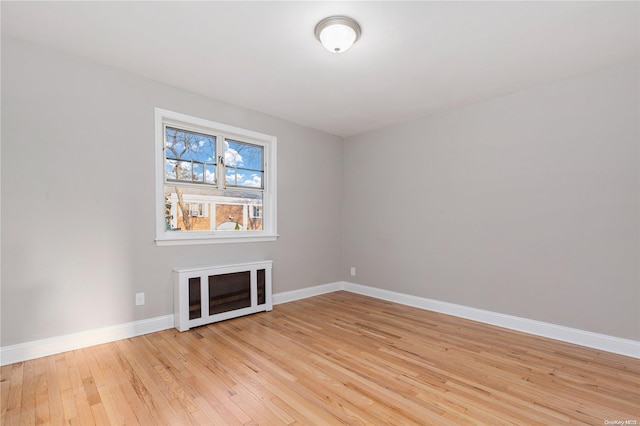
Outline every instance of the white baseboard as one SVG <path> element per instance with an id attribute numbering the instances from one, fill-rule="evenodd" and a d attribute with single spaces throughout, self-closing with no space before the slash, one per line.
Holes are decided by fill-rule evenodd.
<path id="1" fill-rule="evenodd" d="M 55 354 L 119 340 L 168 329 L 174 327 L 174 314 L 132 322 L 50 338 L 13 345 L 0 348 L 0 365 L 6 365 Z"/>
<path id="2" fill-rule="evenodd" d="M 275 305 L 311 297 L 337 291 L 344 289 L 344 282 L 336 282 L 334 283 L 324 284 L 297 290 L 290 291 L 273 294 L 272 299 L 272 303 Z"/>
<path id="3" fill-rule="evenodd" d="M 390 291 L 362 285 L 345 282 L 342 289 L 351 292 L 406 305 L 459 317 L 548 338 L 636 358 L 640 358 L 640 342 L 553 324 L 464 306 Z"/>
<path id="4" fill-rule="evenodd" d="M 640 359 L 640 342 L 513 316 L 425 298 L 347 282 L 335 282 L 302 289 L 273 294 L 272 301 L 274 305 L 285 303 L 336 291 L 343 290 L 376 298 L 423 309 L 446 314 L 553 339 Z M 174 327 L 174 314 L 50 338 L 8 346 L 0 348 L 0 365 L 5 365 L 123 339 L 163 330 Z"/>

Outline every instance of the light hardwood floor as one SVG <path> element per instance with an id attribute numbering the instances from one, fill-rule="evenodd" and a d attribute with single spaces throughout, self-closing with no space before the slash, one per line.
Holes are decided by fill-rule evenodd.
<path id="1" fill-rule="evenodd" d="M 348 424 L 489 424 L 585 424 L 602 425 L 615 420 L 640 425 L 640 360 L 545 339 L 345 292 L 338 292 L 276 306 L 273 311 L 231 320 L 180 333 L 174 329 L 7 366 L 1 368 L 2 425 L 52 424 L 101 425 L 210 425 L 241 424 L 279 425 L 290 424 L 321 425 Z"/>

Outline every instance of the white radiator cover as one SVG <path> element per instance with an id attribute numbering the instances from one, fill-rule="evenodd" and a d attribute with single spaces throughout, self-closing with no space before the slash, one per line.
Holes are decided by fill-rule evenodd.
<path id="1" fill-rule="evenodd" d="M 174 319 L 175 327 L 180 331 L 185 331 L 191 328 L 219 321 L 259 312 L 272 310 L 272 283 L 271 279 L 272 261 L 255 262 L 229 265 L 173 269 L 174 281 Z"/>

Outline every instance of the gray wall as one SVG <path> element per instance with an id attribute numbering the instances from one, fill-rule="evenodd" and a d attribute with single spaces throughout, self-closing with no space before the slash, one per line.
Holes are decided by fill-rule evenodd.
<path id="1" fill-rule="evenodd" d="M 171 268 L 268 259 L 274 259 L 273 279 L 274 293 L 339 281 L 341 254 L 341 190 L 343 139 L 222 103 L 25 42 L 2 37 L 2 346 L 170 314 L 173 310 Z M 278 242 L 269 243 L 206 245 L 171 247 L 155 247 L 154 176 L 154 106 L 278 136 Z M 146 305 L 134 307 L 134 293 L 146 292 Z"/>
<path id="2" fill-rule="evenodd" d="M 348 138 L 345 143 L 344 192 L 343 280 L 399 292 L 635 340 L 640 339 L 639 218 L 639 69 L 637 64 L 608 69 L 366 134 Z M 348 267 L 357 267 L 357 277 L 349 277 Z"/>
<path id="3" fill-rule="evenodd" d="M 639 218 L 640 214 L 638 64 L 609 69 L 351 138 L 346 140 L 182 91 L 36 45 L 2 37 L 2 287 L 1 292 L 2 346 L 170 314 L 172 310 L 171 267 L 274 259 L 274 292 L 281 292 L 342 280 L 636 340 L 640 338 Z M 154 106 L 278 136 L 278 241 L 273 243 L 156 247 L 154 243 Z M 134 307 L 134 293 L 146 292 L 146 305 Z M 357 266 L 357 277 L 349 276 L 349 266 Z"/>

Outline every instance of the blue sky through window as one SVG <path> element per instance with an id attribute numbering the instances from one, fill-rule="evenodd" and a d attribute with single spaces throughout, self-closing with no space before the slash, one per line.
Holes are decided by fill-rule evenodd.
<path id="1" fill-rule="evenodd" d="M 216 140 L 215 136 L 179 129 L 167 126 L 165 132 L 166 175 L 168 179 L 214 184 L 216 181 L 215 176 Z"/>
<path id="2" fill-rule="evenodd" d="M 235 186 L 255 188 L 263 188 L 263 147 L 261 146 L 225 139 L 225 153 L 224 153 L 226 169 L 226 184 Z"/>
<path id="3" fill-rule="evenodd" d="M 214 136 L 167 126 L 165 132 L 166 175 L 168 179 L 181 181 L 216 184 L 216 137 Z M 228 139 L 224 139 L 225 184 L 230 186 L 250 188 L 263 188 L 264 168 L 264 150 L 263 146 Z"/>

